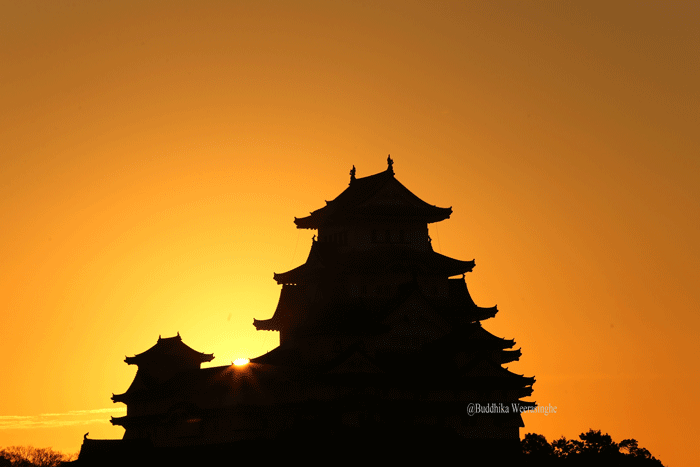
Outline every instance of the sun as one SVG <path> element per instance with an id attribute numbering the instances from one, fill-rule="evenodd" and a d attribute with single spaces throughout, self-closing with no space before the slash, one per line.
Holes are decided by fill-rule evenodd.
<path id="1" fill-rule="evenodd" d="M 251 361 L 247 358 L 237 358 L 237 359 L 233 361 L 233 365 L 238 366 L 242 366 L 246 365 Z"/>

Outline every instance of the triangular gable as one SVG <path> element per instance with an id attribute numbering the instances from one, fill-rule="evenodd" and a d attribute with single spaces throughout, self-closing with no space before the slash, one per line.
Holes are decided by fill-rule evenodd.
<path id="1" fill-rule="evenodd" d="M 440 208 L 429 204 L 419 198 L 395 179 L 393 170 L 389 169 L 383 172 L 369 176 L 352 180 L 349 187 L 332 201 L 327 201 L 327 205 L 315 211 L 311 212 L 309 216 L 302 218 L 295 218 L 295 223 L 298 228 L 315 229 L 342 220 L 346 220 L 351 213 L 358 215 L 368 214 L 373 215 L 395 215 L 397 212 L 387 211 L 371 212 L 373 207 L 396 207 L 403 212 L 407 207 L 409 212 L 402 215 L 415 216 L 428 223 L 437 222 L 449 218 L 452 212 L 451 208 Z"/>
<path id="2" fill-rule="evenodd" d="M 390 205 L 394 206 L 401 205 L 417 208 L 425 207 L 426 203 L 421 200 L 413 194 L 396 180 L 392 178 L 388 183 L 384 184 L 381 188 L 355 207 L 360 208 L 364 206 L 379 205 Z"/>
<path id="3" fill-rule="evenodd" d="M 190 364 L 196 365 L 213 360 L 213 354 L 206 354 L 195 350 L 186 345 L 178 333 L 176 336 L 168 338 L 159 337 L 157 343 L 147 350 L 132 357 L 126 357 L 124 361 L 128 364 L 144 365 L 156 365 L 166 361 L 176 360 L 184 365 Z"/>

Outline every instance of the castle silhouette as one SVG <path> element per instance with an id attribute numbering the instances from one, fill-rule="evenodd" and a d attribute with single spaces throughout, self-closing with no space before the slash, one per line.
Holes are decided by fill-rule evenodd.
<path id="1" fill-rule="evenodd" d="M 215 356 L 191 349 L 177 336 L 159 339 L 153 347 L 124 361 L 139 368 L 132 383 L 124 393 L 112 396 L 112 401 L 126 404 L 127 415 L 110 421 L 125 428 L 123 440 L 96 440 L 85 437 L 77 464 L 132 463 L 134 459 L 183 463 L 205 458 L 213 462 L 231 453 L 231 448 L 249 449 L 264 456 L 347 452 L 358 456 L 370 449 L 392 458 L 399 453 L 488 451 L 491 455 L 510 456 L 519 452 L 520 428 L 524 426 L 520 412 L 512 407 L 534 407 L 534 403 L 520 400 L 531 395 L 534 378 L 512 373 L 502 366 L 522 356 L 514 341 L 496 337 L 484 329 L 480 322 L 495 317 L 498 308 L 476 306 L 468 290 L 464 274 L 473 270 L 476 262 L 455 260 L 433 251 L 427 225 L 450 218 L 452 209 L 433 206 L 417 197 L 396 179 L 391 156 L 386 171 L 358 179 L 353 165 L 349 185 L 339 196 L 306 217 L 294 219 L 297 228 L 317 230 L 306 263 L 273 277 L 282 287 L 277 307 L 271 318 L 252 321 L 258 331 L 279 332 L 280 346 L 246 364 L 199 368 Z"/>

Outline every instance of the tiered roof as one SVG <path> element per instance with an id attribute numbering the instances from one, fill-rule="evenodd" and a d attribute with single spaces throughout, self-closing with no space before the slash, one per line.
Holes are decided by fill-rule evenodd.
<path id="1" fill-rule="evenodd" d="M 297 284 L 316 280 L 331 271 L 335 273 L 349 274 L 364 273 L 379 267 L 424 275 L 437 275 L 449 277 L 471 272 L 475 265 L 474 260 L 468 261 L 457 260 L 443 255 L 431 250 L 425 251 L 420 251 L 407 246 L 395 245 L 385 248 L 379 248 L 371 250 L 358 250 L 341 252 L 338 244 L 314 241 L 307 262 L 285 273 L 274 273 L 273 278 L 280 284 Z"/>
<path id="2" fill-rule="evenodd" d="M 352 168 L 350 186 L 326 206 L 294 222 L 299 229 L 329 229 L 318 233 L 305 264 L 273 277 L 282 287 L 279 302 L 271 319 L 253 321 L 256 329 L 280 331 L 281 345 L 241 367 L 200 368 L 201 363 L 211 361 L 214 355 L 198 352 L 184 344 L 179 336 L 159 340 L 153 347 L 124 361 L 140 367 L 128 392 L 113 397 L 113 401 L 129 403 L 129 414 L 111 422 L 125 427 L 129 436 L 144 436 L 142 428 L 167 426 L 175 420 L 175 411 L 185 408 L 192 420 L 218 420 L 202 427 L 216 427 L 216 434 L 227 433 L 216 424 L 222 420 L 236 439 L 245 431 L 246 437 L 274 438 L 273 428 L 294 423 L 307 423 L 310 411 L 324 412 L 319 427 L 327 431 L 329 418 L 342 421 L 344 431 L 346 415 L 365 412 L 369 420 L 384 420 L 424 428 L 435 420 L 464 436 L 478 438 L 490 430 L 499 438 L 518 439 L 516 427 L 524 425 L 519 413 L 466 416 L 468 403 L 518 402 L 522 407 L 535 405 L 518 399 L 530 396 L 535 379 L 511 372 L 502 365 L 518 360 L 521 354 L 514 340 L 500 338 L 483 329 L 481 321 L 496 316 L 497 307 L 477 307 L 468 289 L 464 274 L 473 270 L 476 262 L 455 260 L 431 250 L 426 224 L 447 219 L 453 210 L 427 204 L 395 180 L 391 158 L 386 171 L 359 179 Z M 374 229 L 392 230 L 394 225 L 411 233 L 410 242 L 375 242 Z M 268 428 L 240 428 L 243 417 Z M 325 240 L 344 233 L 352 240 L 338 243 Z M 212 431 L 201 438 L 209 443 Z"/>
<path id="3" fill-rule="evenodd" d="M 272 318 L 265 320 L 260 320 L 254 319 L 254 325 L 257 330 L 272 330 L 277 331 L 281 330 L 283 325 L 291 320 L 295 320 L 295 317 L 303 316 L 305 310 L 308 305 L 305 293 L 301 288 L 293 287 L 283 287 L 277 307 Z"/>
<path id="4" fill-rule="evenodd" d="M 214 355 L 202 353 L 195 350 L 184 344 L 181 337 L 178 332 L 176 336 L 168 338 L 163 338 L 159 336 L 157 343 L 149 349 L 132 357 L 126 357 L 124 361 L 128 364 L 134 364 L 138 366 L 162 361 L 164 359 L 170 360 L 175 359 L 183 362 L 200 364 L 214 360 Z"/>
<path id="5" fill-rule="evenodd" d="M 128 364 L 138 365 L 139 369 L 132 383 L 125 393 L 111 396 L 113 401 L 126 403 L 151 392 L 153 388 L 170 379 L 175 375 L 199 370 L 202 363 L 208 362 L 214 359 L 214 355 L 199 352 L 186 345 L 179 334 L 169 338 L 159 337 L 157 343 L 149 349 L 132 357 L 126 357 L 124 361 Z"/>
<path id="6" fill-rule="evenodd" d="M 306 217 L 294 219 L 298 229 L 317 229 L 327 226 L 351 223 L 361 221 L 369 221 L 397 219 L 408 221 L 412 220 L 429 223 L 438 222 L 449 218 L 452 212 L 452 208 L 443 208 L 431 205 L 420 199 L 404 186 L 394 177 L 393 162 L 389 156 L 387 170 L 370 176 L 359 178 L 354 178 L 354 166 L 351 175 L 351 179 L 349 187 L 333 200 L 327 202 L 326 206 L 312 212 Z"/>

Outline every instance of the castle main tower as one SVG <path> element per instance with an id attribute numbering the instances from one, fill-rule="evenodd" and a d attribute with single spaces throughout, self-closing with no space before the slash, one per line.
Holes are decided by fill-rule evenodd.
<path id="1" fill-rule="evenodd" d="M 396 179 L 390 156 L 386 171 L 358 179 L 353 166 L 348 186 L 339 196 L 308 216 L 295 219 L 296 228 L 317 230 L 306 263 L 273 277 L 282 287 L 278 305 L 271 319 L 253 321 L 258 330 L 280 332 L 280 346 L 252 362 L 302 370 L 317 380 L 324 389 L 319 394 L 333 403 L 323 408 L 324 425 L 348 425 L 363 431 L 414 433 L 441 433 L 441 439 L 452 437 L 509 444 L 519 443 L 519 428 L 524 426 L 519 412 L 512 407 L 532 407 L 535 403 L 520 401 L 531 395 L 534 378 L 514 374 L 502 366 L 522 356 L 514 341 L 496 337 L 483 328 L 481 322 L 497 315 L 497 307 L 480 307 L 473 303 L 464 276 L 474 268 L 476 262 L 453 259 L 433 251 L 427 225 L 450 218 L 451 208 L 436 207 L 420 199 Z"/>

